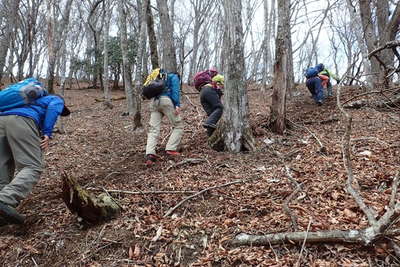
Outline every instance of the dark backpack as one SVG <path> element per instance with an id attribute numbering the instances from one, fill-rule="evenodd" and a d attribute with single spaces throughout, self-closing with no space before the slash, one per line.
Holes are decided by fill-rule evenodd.
<path id="1" fill-rule="evenodd" d="M 166 85 L 167 73 L 166 73 L 158 68 L 158 69 L 153 70 L 148 76 L 144 85 L 142 89 L 142 96 L 146 99 L 151 99 L 151 98 L 159 96 L 165 89 L 166 91 Z"/>
<path id="2" fill-rule="evenodd" d="M 3 111 L 32 104 L 35 100 L 41 97 L 48 95 L 48 92 L 44 89 L 42 84 L 37 79 L 33 78 L 29 78 L 16 83 L 10 85 L 4 89 L 0 91 L 0 111 Z"/>
<path id="3" fill-rule="evenodd" d="M 310 67 L 306 69 L 305 73 L 305 77 L 308 79 L 314 77 L 316 77 L 317 76 L 319 72 L 318 71 L 315 67 Z"/>
<path id="4" fill-rule="evenodd" d="M 193 79 L 195 87 L 199 92 L 203 86 L 209 83 L 211 83 L 212 79 L 217 73 L 216 71 L 210 70 L 204 70 L 206 71 L 201 71 L 195 74 L 194 78 Z"/>

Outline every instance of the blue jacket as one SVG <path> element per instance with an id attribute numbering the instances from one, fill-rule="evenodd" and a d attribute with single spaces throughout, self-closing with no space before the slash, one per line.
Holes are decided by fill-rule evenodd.
<path id="1" fill-rule="evenodd" d="M 175 107 L 180 107 L 180 80 L 177 74 L 175 73 L 168 73 L 167 77 L 167 81 L 166 85 L 168 89 L 168 90 L 162 93 L 161 96 L 168 96 L 172 101 Z"/>
<path id="2" fill-rule="evenodd" d="M 39 98 L 32 104 L 17 108 L 15 108 L 2 112 L 0 112 L 0 116 L 12 115 L 16 115 L 25 117 L 33 119 L 41 131 L 43 135 L 51 137 L 54 126 L 59 116 L 62 112 L 64 107 L 64 100 L 58 96 L 54 95 L 50 95 Z"/>

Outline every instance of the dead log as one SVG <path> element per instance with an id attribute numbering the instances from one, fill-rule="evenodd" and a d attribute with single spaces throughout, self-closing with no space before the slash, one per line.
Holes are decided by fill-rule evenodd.
<path id="1" fill-rule="evenodd" d="M 365 245 L 369 245 L 373 241 L 375 241 L 378 236 L 374 239 L 370 238 L 369 228 L 362 230 L 346 230 L 348 231 L 337 230 L 310 232 L 303 231 L 299 232 L 274 233 L 263 235 L 251 235 L 243 233 L 238 235 L 228 243 L 232 246 L 265 246 L 286 243 L 293 243 L 300 244 L 306 240 L 306 243 L 348 243 Z"/>
<path id="2" fill-rule="evenodd" d="M 112 218 L 119 214 L 121 210 L 121 208 L 117 202 L 107 193 L 103 193 L 97 196 L 98 197 L 92 195 L 80 186 L 73 177 L 69 177 L 65 172 L 62 175 L 62 197 L 66 205 L 71 212 L 71 213 L 76 214 L 80 217 L 86 222 L 90 224 L 95 224 Z"/>

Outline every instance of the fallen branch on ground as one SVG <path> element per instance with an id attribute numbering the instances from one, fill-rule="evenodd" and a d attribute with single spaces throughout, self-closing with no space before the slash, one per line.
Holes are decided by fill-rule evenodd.
<path id="1" fill-rule="evenodd" d="M 111 100 L 114 101 L 122 100 L 126 99 L 126 96 L 120 96 L 118 97 L 112 97 Z M 103 102 L 106 100 L 103 98 L 95 98 L 95 101 L 98 102 Z"/>
<path id="2" fill-rule="evenodd" d="M 196 191 L 162 191 L 164 190 L 158 191 L 135 191 L 117 190 L 106 189 L 92 188 L 87 188 L 87 190 L 100 191 L 105 191 L 108 193 L 119 193 L 123 194 L 140 195 L 160 194 L 192 194 L 198 192 Z"/>
<path id="3" fill-rule="evenodd" d="M 297 231 L 298 229 L 297 220 L 297 216 L 290 210 L 289 205 L 290 201 L 294 198 L 297 193 L 302 190 L 301 186 L 293 177 L 289 167 L 285 166 L 285 169 L 288 176 L 289 181 L 291 182 L 296 189 L 286 198 L 284 202 L 283 207 L 284 210 L 291 219 L 292 223 L 292 227 L 293 231 Z"/>
<path id="4" fill-rule="evenodd" d="M 318 143 L 320 147 L 320 148 L 319 152 L 324 153 L 326 153 L 326 148 L 317 136 L 310 130 L 307 127 L 299 125 L 289 120 L 289 122 L 296 126 L 300 128 L 304 128 L 306 130 L 315 138 Z"/>
<path id="5" fill-rule="evenodd" d="M 274 233 L 263 235 L 251 235 L 243 233 L 237 235 L 234 239 L 229 242 L 230 245 L 235 246 L 263 246 L 286 243 L 290 242 L 300 244 L 307 238 L 307 243 L 344 243 L 363 244 L 364 240 L 368 239 L 369 233 L 369 228 L 362 230 L 348 230 L 344 231 L 340 230 L 320 231 L 312 232 L 303 231 L 299 232 Z M 387 236 L 391 236 L 390 233 L 386 233 Z"/>

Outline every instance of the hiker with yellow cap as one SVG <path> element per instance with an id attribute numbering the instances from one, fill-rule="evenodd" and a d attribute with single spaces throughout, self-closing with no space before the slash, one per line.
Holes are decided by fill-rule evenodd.
<path id="1" fill-rule="evenodd" d="M 211 82 L 203 86 L 202 87 L 200 93 L 200 100 L 204 110 L 208 116 L 204 123 L 203 122 L 203 127 L 206 128 L 208 136 L 211 136 L 217 127 L 217 123 L 221 117 L 223 113 L 223 105 L 221 101 L 221 98 L 223 94 L 224 82 L 224 75 L 218 74 L 211 78 Z"/>

